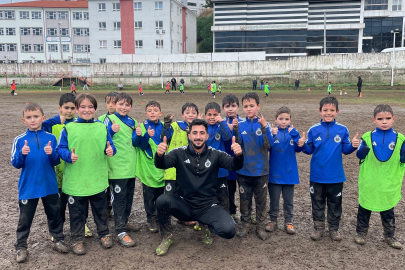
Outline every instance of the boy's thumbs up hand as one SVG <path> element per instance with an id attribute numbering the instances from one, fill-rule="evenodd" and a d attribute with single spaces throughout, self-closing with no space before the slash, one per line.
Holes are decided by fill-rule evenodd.
<path id="1" fill-rule="evenodd" d="M 116 124 L 115 120 L 113 120 L 112 129 L 115 133 L 119 132 L 120 128 L 120 125 L 118 124 Z"/>
<path id="2" fill-rule="evenodd" d="M 305 131 L 304 133 L 303 131 L 302 136 L 298 141 L 298 145 L 299 147 L 303 147 L 305 143 L 306 139 Z"/>
<path id="3" fill-rule="evenodd" d="M 236 156 L 240 156 L 242 154 L 242 150 L 240 145 L 237 143 L 236 142 L 235 136 L 232 137 L 232 142 L 231 149 L 234 153 Z"/>
<path id="4" fill-rule="evenodd" d="M 22 149 L 22 154 L 24 155 L 28 155 L 29 151 L 30 153 L 30 148 L 27 144 L 27 140 L 25 140 L 25 143 Z"/>
<path id="5" fill-rule="evenodd" d="M 165 137 L 164 135 L 163 142 L 158 145 L 157 153 L 160 157 L 164 155 L 164 154 L 167 150 L 168 148 L 167 144 L 167 140 L 166 136 Z"/>
<path id="6" fill-rule="evenodd" d="M 137 136 L 141 136 L 142 134 L 142 129 L 140 127 L 140 123 L 138 123 L 138 125 L 136 129 L 136 134 Z"/>
<path id="7" fill-rule="evenodd" d="M 352 145 L 354 148 L 358 148 L 360 144 L 360 140 L 358 138 L 357 140 L 358 134 L 356 134 L 353 139 L 352 141 Z"/>
<path id="8" fill-rule="evenodd" d="M 44 147 L 45 152 L 47 155 L 51 155 L 52 153 L 51 141 L 49 141 L 47 145 L 47 146 Z"/>
<path id="9" fill-rule="evenodd" d="M 74 146 L 71 153 L 71 157 L 72 163 L 73 164 L 77 161 L 78 157 L 79 156 L 75 154 L 75 148 Z"/>
<path id="10" fill-rule="evenodd" d="M 291 125 L 288 130 L 288 132 L 292 132 L 290 131 L 294 128 L 293 125 Z"/>
<path id="11" fill-rule="evenodd" d="M 106 154 L 110 157 L 114 156 L 113 155 L 113 150 L 108 140 L 107 143 Z"/>
<path id="12" fill-rule="evenodd" d="M 149 126 L 148 131 L 149 136 L 152 137 L 153 137 L 155 133 L 154 129 L 151 128 L 151 126 Z"/>
<path id="13" fill-rule="evenodd" d="M 277 125 L 275 128 L 273 124 L 271 124 L 271 130 L 273 135 L 277 135 L 278 131 Z"/>

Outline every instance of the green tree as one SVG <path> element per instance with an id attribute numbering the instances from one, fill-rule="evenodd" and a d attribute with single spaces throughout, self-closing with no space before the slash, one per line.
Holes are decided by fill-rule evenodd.
<path id="1" fill-rule="evenodd" d="M 199 43 L 198 47 L 198 51 L 199 53 L 212 52 L 213 50 L 213 34 L 211 30 L 211 26 L 213 25 L 213 15 L 208 16 L 210 17 L 199 17 L 197 20 L 197 42 Z"/>
<path id="2" fill-rule="evenodd" d="M 214 5 L 213 4 L 212 0 L 206 0 L 206 4 L 203 6 L 206 8 L 213 8 Z"/>

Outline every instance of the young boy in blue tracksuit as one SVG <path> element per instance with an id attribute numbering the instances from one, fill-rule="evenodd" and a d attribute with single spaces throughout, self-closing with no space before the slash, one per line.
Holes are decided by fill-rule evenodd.
<path id="1" fill-rule="evenodd" d="M 212 149 L 220 150 L 225 152 L 225 144 L 223 143 L 230 141 L 232 137 L 232 134 L 226 122 L 224 122 L 220 115 L 221 111 L 219 104 L 211 102 L 206 105 L 205 110 L 205 117 L 208 124 L 208 131 L 209 137 L 206 142 L 207 146 L 214 148 Z M 229 211 L 229 203 L 227 183 L 228 170 L 220 168 L 218 172 L 217 192 L 217 196 L 221 206 L 227 211 Z M 206 168 L 211 165 L 206 164 Z"/>
<path id="2" fill-rule="evenodd" d="M 28 256 L 27 247 L 27 241 L 39 199 L 41 199 L 47 216 L 49 231 L 53 238 L 54 245 L 54 249 L 65 254 L 69 251 L 64 242 L 63 229 L 63 224 L 59 209 L 58 185 L 54 168 L 61 162 L 56 151 L 57 140 L 53 134 L 48 133 L 42 129 L 42 123 L 45 118 L 42 107 L 34 103 L 30 103 L 24 108 L 22 121 L 27 125 L 28 129 L 26 132 L 16 137 L 13 144 L 11 162 L 14 167 L 21 170 L 18 186 L 19 198 L 19 214 L 20 216 L 17 229 L 17 239 L 15 246 L 17 253 L 16 261 L 19 263 L 25 262 Z"/>
<path id="3" fill-rule="evenodd" d="M 338 230 L 342 211 L 342 195 L 343 183 L 346 179 L 343 167 L 342 154 L 348 155 L 355 151 L 359 145 L 359 141 L 356 134 L 351 144 L 349 137 L 349 132 L 346 126 L 336 122 L 335 118 L 339 111 L 338 106 L 338 100 L 332 96 L 328 96 L 320 101 L 320 107 L 319 111 L 322 118 L 320 122 L 312 126 L 308 131 L 308 138 L 304 147 L 303 152 L 312 156 L 310 166 L 310 189 L 312 208 L 312 213 L 314 224 L 314 229 L 311 235 L 311 239 L 315 241 L 320 240 L 324 233 L 325 225 L 325 203 L 328 207 L 328 212 L 327 219 L 329 227 L 329 235 L 333 241 L 341 241 L 341 236 Z"/>
<path id="4" fill-rule="evenodd" d="M 239 187 L 240 199 L 240 208 L 242 225 L 237 234 L 240 238 L 246 236 L 248 233 L 251 220 L 251 208 L 253 194 L 255 198 L 256 208 L 256 217 L 257 223 L 256 232 L 259 238 L 263 240 L 267 239 L 264 223 L 266 212 L 267 188 L 269 170 L 268 157 L 268 148 L 272 147 L 274 141 L 272 137 L 270 127 L 262 115 L 259 114 L 260 107 L 259 100 L 259 96 L 254 92 L 250 92 L 243 95 L 242 100 L 243 109 L 246 115 L 246 120 L 238 122 L 238 128 L 234 128 L 233 133 L 237 139 L 242 148 L 244 157 L 244 165 L 242 169 L 237 172 L 237 179 Z"/>
<path id="5" fill-rule="evenodd" d="M 231 132 L 233 132 L 233 127 L 235 126 L 237 127 L 239 121 L 243 121 L 243 119 L 238 116 L 239 104 L 239 100 L 234 94 L 229 94 L 224 97 L 222 101 L 222 108 L 226 115 L 226 117 L 223 121 L 227 123 Z M 234 171 L 228 171 L 227 183 L 228 189 L 229 207 L 229 211 L 232 217 L 235 219 L 236 211 L 235 196 L 237 185 L 237 173 Z M 232 140 L 224 141 L 225 147 L 225 152 L 232 156 L 235 156 L 231 148 Z"/>
<path id="6" fill-rule="evenodd" d="M 282 194 L 284 203 L 283 207 L 284 211 L 285 225 L 285 231 L 289 234 L 294 234 L 295 232 L 292 221 L 293 217 L 293 208 L 294 186 L 299 183 L 299 177 L 296 157 L 295 153 L 303 151 L 302 150 L 305 140 L 300 138 L 299 132 L 291 125 L 291 110 L 286 107 L 282 107 L 277 110 L 275 120 L 277 124 L 277 127 L 272 128 L 272 132 L 274 140 L 274 146 L 269 150 L 270 154 L 269 165 L 269 178 L 268 189 L 270 200 L 270 211 L 269 209 L 270 222 L 266 227 L 266 231 L 272 232 L 277 230 L 277 219 L 279 211 L 279 205 L 280 195 Z"/>

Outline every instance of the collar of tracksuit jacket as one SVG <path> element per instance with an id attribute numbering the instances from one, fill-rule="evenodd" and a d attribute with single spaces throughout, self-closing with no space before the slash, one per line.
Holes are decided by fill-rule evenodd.
<path id="1" fill-rule="evenodd" d="M 85 120 L 79 117 L 77 117 L 77 120 L 76 118 L 75 122 L 84 123 L 91 123 L 95 122 L 94 118 L 93 118 L 89 120 Z"/>
<path id="2" fill-rule="evenodd" d="M 204 145 L 202 152 L 200 153 L 195 152 L 195 150 L 193 148 L 191 140 L 187 149 L 188 154 L 189 154 L 193 157 L 199 157 L 203 156 L 207 154 L 208 147 L 206 143 Z"/>
<path id="3" fill-rule="evenodd" d="M 335 119 L 331 122 L 325 122 L 321 120 L 320 122 L 322 126 L 326 127 L 327 128 L 327 132 L 326 136 L 329 137 L 329 129 L 333 127 L 335 125 L 336 121 L 336 119 Z"/>

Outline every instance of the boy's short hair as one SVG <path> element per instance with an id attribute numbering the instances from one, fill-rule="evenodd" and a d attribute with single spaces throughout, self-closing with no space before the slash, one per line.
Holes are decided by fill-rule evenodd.
<path id="1" fill-rule="evenodd" d="M 219 104 L 218 104 L 215 102 L 212 102 L 208 103 L 205 107 L 205 114 L 206 114 L 208 110 L 213 109 L 217 111 L 219 113 L 221 112 L 221 108 L 220 108 Z"/>
<path id="2" fill-rule="evenodd" d="M 75 106 L 77 109 L 79 108 L 81 103 L 86 99 L 87 99 L 91 102 L 94 107 L 95 110 L 97 110 L 97 102 L 96 98 L 92 95 L 87 93 L 80 93 L 75 99 Z"/>
<path id="3" fill-rule="evenodd" d="M 74 95 L 70 93 L 64 93 L 66 94 L 62 94 L 59 101 L 59 106 L 61 107 L 65 104 L 71 102 L 74 104 L 75 102 L 75 95 Z"/>
<path id="4" fill-rule="evenodd" d="M 277 118 L 280 114 L 286 113 L 290 115 L 291 118 L 291 111 L 288 107 L 284 106 L 280 108 L 279 108 L 276 113 L 275 117 Z"/>
<path id="5" fill-rule="evenodd" d="M 188 108 L 194 108 L 196 110 L 197 114 L 199 113 L 197 105 L 193 103 L 188 102 L 186 103 L 182 106 L 182 114 L 184 114 L 184 111 Z"/>
<path id="6" fill-rule="evenodd" d="M 331 104 L 335 105 L 337 111 L 338 109 L 338 100 L 333 96 L 329 96 L 324 98 L 320 101 L 320 109 L 318 110 L 322 110 L 323 106 L 326 104 Z"/>
<path id="7" fill-rule="evenodd" d="M 111 99 L 110 100 L 110 101 L 114 101 L 116 96 L 118 95 L 118 93 L 114 91 L 110 92 L 105 96 L 105 102 L 107 102 L 107 98 Z"/>
<path id="8" fill-rule="evenodd" d="M 24 113 L 30 111 L 34 111 L 39 110 L 43 116 L 44 114 L 43 110 L 41 106 L 35 103 L 30 103 L 28 104 L 24 107 L 23 113 L 23 117 L 24 117 Z"/>
<path id="9" fill-rule="evenodd" d="M 222 101 L 222 107 L 223 107 L 228 104 L 236 103 L 239 108 L 239 100 L 236 96 L 232 94 L 229 94 L 225 96 Z"/>
<path id="10" fill-rule="evenodd" d="M 149 101 L 146 105 L 145 110 L 145 112 L 147 108 L 150 107 L 158 107 L 161 112 L 161 108 L 160 103 L 159 103 L 156 101 Z"/>
<path id="11" fill-rule="evenodd" d="M 120 94 L 119 92 L 115 98 L 114 103 L 116 103 L 121 100 L 123 100 L 128 103 L 132 106 L 133 102 L 133 101 L 130 95 L 124 92 L 121 92 Z"/>
<path id="12" fill-rule="evenodd" d="M 195 119 L 190 123 L 189 128 L 189 132 L 191 132 L 193 126 L 199 126 L 201 125 L 205 127 L 206 132 L 208 132 L 208 125 L 206 121 L 205 120 L 196 118 L 197 119 Z"/>
<path id="13" fill-rule="evenodd" d="M 247 92 L 249 93 L 245 93 L 242 97 L 242 105 L 244 100 L 251 100 L 251 99 L 255 100 L 257 105 L 259 105 L 259 97 L 257 93 L 253 92 Z"/>
<path id="14" fill-rule="evenodd" d="M 392 116 L 394 116 L 393 110 L 392 109 L 389 105 L 385 104 L 381 104 L 377 106 L 374 110 L 374 118 L 376 117 L 378 113 L 384 112 L 391 113 Z"/>

